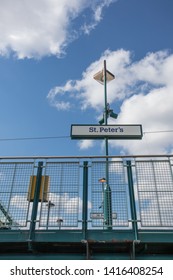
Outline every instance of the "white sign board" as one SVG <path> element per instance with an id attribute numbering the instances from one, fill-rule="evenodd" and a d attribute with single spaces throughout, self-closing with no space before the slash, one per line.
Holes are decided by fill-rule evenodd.
<path id="1" fill-rule="evenodd" d="M 115 125 L 71 125 L 71 138 L 74 139 L 102 139 L 106 138 L 111 139 L 141 139 L 142 137 L 142 126 L 140 125 L 122 125 L 119 124 Z"/>
<path id="2" fill-rule="evenodd" d="M 93 219 L 104 219 L 104 213 L 90 213 L 90 218 Z M 117 219 L 117 213 L 112 213 L 112 217 L 113 219 Z"/>

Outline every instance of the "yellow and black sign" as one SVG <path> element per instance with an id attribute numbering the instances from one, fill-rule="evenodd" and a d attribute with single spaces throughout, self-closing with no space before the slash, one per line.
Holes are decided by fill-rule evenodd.
<path id="1" fill-rule="evenodd" d="M 41 201 L 46 202 L 48 201 L 47 196 L 48 198 L 49 182 L 49 176 L 42 176 L 41 181 L 40 191 L 39 196 L 39 202 Z M 28 195 L 27 200 L 31 202 L 33 202 L 35 193 L 36 183 L 37 176 L 33 175 L 35 176 L 30 176 L 30 182 L 28 191 Z"/>

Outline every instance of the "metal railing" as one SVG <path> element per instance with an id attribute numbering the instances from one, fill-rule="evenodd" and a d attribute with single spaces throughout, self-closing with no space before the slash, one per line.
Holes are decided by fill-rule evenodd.
<path id="1" fill-rule="evenodd" d="M 111 230 L 122 229 L 130 230 L 135 228 L 144 230 L 152 228 L 163 229 L 173 229 L 173 170 L 172 166 L 173 156 L 169 155 L 165 156 L 161 155 L 153 156 L 149 156 L 121 156 L 109 157 L 108 165 L 110 190 L 109 199 L 111 200 L 105 202 L 104 195 L 104 183 L 100 183 L 99 179 L 105 177 L 105 167 L 107 157 L 24 157 L 2 158 L 0 161 L 0 228 L 18 229 L 23 230 L 29 229 L 46 230 L 55 229 L 59 230 L 64 229 L 83 229 L 84 225 L 88 230 L 95 229 L 105 229 L 105 207 L 110 202 L 111 216 Z M 41 170 L 38 176 L 38 169 Z"/>

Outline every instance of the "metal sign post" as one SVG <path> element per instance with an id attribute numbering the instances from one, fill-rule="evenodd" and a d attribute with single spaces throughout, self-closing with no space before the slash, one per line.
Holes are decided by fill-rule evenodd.
<path id="1" fill-rule="evenodd" d="M 107 156 L 106 161 L 106 168 L 105 172 L 106 178 L 105 183 L 102 183 L 103 195 L 103 202 L 104 220 L 104 225 L 105 225 L 107 229 L 112 229 L 112 200 L 111 189 L 109 185 L 109 160 Z M 94 79 L 98 81 L 99 82 L 104 84 L 104 99 L 105 101 L 103 121 L 104 121 L 104 126 L 107 126 L 108 122 L 108 110 L 109 105 L 107 102 L 107 80 L 110 81 L 114 79 L 115 78 L 113 74 L 106 70 L 106 60 L 104 60 L 104 67 L 102 72 L 100 73 L 100 72 L 95 75 L 94 74 Z M 105 137 L 105 148 L 106 156 L 110 155 L 109 154 L 108 149 L 108 137 Z"/>

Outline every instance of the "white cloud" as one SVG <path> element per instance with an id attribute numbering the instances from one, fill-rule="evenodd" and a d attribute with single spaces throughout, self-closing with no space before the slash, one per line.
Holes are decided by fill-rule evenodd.
<path id="1" fill-rule="evenodd" d="M 49 199 L 53 204 L 54 202 L 55 206 L 54 210 L 55 212 L 59 211 L 59 207 L 62 207 L 63 205 L 63 209 L 64 213 L 69 214 L 67 213 L 74 214 L 82 211 L 82 202 L 81 198 L 77 196 L 75 197 L 71 197 L 69 193 L 64 193 L 60 195 L 59 194 L 51 193 L 49 195 Z M 56 208 L 57 205 L 57 210 Z"/>
<path id="2" fill-rule="evenodd" d="M 81 28 L 84 32 L 85 34 L 89 34 L 97 25 L 102 19 L 102 16 L 103 10 L 105 7 L 106 5 L 107 7 L 112 3 L 117 1 L 119 0 L 105 0 L 101 1 L 92 1 L 91 6 L 92 11 L 93 9 L 93 20 L 88 23 L 85 22 Z"/>
<path id="3" fill-rule="evenodd" d="M 173 55 L 166 51 L 162 51 L 147 54 L 143 59 L 133 62 L 132 58 L 132 54 L 128 51 L 122 49 L 115 51 L 105 51 L 99 60 L 94 62 L 82 73 L 82 80 L 68 81 L 64 87 L 56 87 L 54 90 L 54 95 L 48 94 L 48 98 L 55 107 L 59 100 L 59 95 L 63 93 L 67 99 L 72 97 L 70 104 L 79 102 L 78 106 L 83 109 L 94 108 L 99 116 L 104 106 L 104 89 L 102 85 L 98 83 L 93 79 L 93 75 L 103 68 L 103 60 L 107 61 L 107 69 L 115 75 L 115 79 L 108 84 L 108 102 L 111 103 L 111 109 L 118 103 L 120 107 L 119 116 L 115 123 L 126 124 L 133 124 L 137 123 L 142 124 L 144 132 L 150 132 L 164 130 L 168 131 L 173 129 L 172 121 L 173 117 L 173 112 L 172 108 L 173 100 L 173 81 L 172 77 L 173 69 Z M 169 152 L 173 149 L 172 134 L 166 133 L 145 133 L 143 140 L 115 141 L 110 141 L 112 148 L 120 148 L 121 153 L 162 153 Z M 92 142 L 83 142 L 80 142 L 81 149 L 93 146 Z"/>
<path id="4" fill-rule="evenodd" d="M 90 148 L 94 146 L 94 141 L 92 140 L 82 140 L 78 142 L 79 147 L 82 151 L 83 150 Z"/>
<path id="5" fill-rule="evenodd" d="M 65 86 L 58 86 L 50 90 L 50 91 L 47 97 L 48 97 L 49 101 L 52 106 L 56 107 L 57 110 L 69 110 L 73 105 L 72 106 L 72 102 L 69 101 L 72 96 L 73 99 L 73 95 L 71 94 L 74 90 L 73 87 L 73 83 L 72 81 L 68 81 Z M 68 95 L 68 100 L 66 101 L 65 102 L 66 94 L 67 93 L 71 93 L 69 94 Z"/>
<path id="6" fill-rule="evenodd" d="M 114 147 L 118 145 L 126 151 L 132 153 L 142 154 L 143 153 L 163 153 L 170 152 L 170 148 L 172 147 L 172 133 L 150 133 L 152 132 L 173 130 L 173 123 L 172 125 L 173 114 L 171 104 L 173 101 L 173 96 L 172 87 L 165 87 L 152 90 L 146 95 L 138 94 L 140 95 L 135 95 L 124 101 L 119 116 L 119 123 L 139 123 L 143 125 L 143 131 L 146 132 L 143 137 L 143 141 L 112 141 L 111 144 Z"/>
<path id="7" fill-rule="evenodd" d="M 110 5 L 112 3 L 116 0 L 98 0 L 94 1 L 88 0 L 65 0 L 61 1 L 57 0 L 32 0 L 28 1 L 20 0 L 8 0 L 1 0 L 0 19 L 0 55 L 8 55 L 11 51 L 14 52 L 17 57 L 21 59 L 26 57 L 29 58 L 39 58 L 46 55 L 52 55 L 61 56 L 64 52 L 65 46 L 74 39 L 85 29 L 89 31 L 94 28 L 100 22 L 102 14 L 103 8 Z M 78 17 L 82 16 L 85 10 L 89 10 L 88 16 L 83 17 L 88 21 L 86 22 L 83 21 L 76 31 L 74 27 L 75 21 Z"/>

